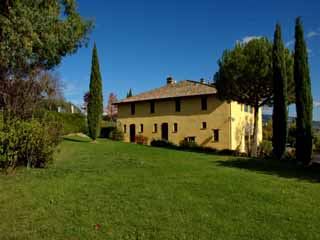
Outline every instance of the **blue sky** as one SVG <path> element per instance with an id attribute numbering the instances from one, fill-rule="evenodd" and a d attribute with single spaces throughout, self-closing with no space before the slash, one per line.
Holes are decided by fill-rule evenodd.
<path id="1" fill-rule="evenodd" d="M 320 16 L 320 0 L 303 1 L 299 0 L 274 0 L 262 1 L 250 0 L 234 1 L 226 0 L 222 1 L 208 0 L 155 0 L 119 0 L 115 1 L 95 0 L 78 0 L 79 11 L 84 17 L 91 18 L 95 21 L 96 26 L 91 35 L 89 47 L 80 49 L 76 54 L 65 58 L 57 70 L 65 84 L 65 95 L 68 100 L 81 105 L 83 94 L 88 90 L 91 64 L 91 53 L 94 40 L 97 44 L 103 81 L 105 103 L 110 92 L 116 93 L 119 99 L 125 97 L 128 89 L 132 88 L 134 94 L 163 85 L 167 76 L 171 75 L 177 80 L 189 79 L 198 80 L 202 77 L 209 80 L 217 70 L 217 61 L 225 49 L 232 48 L 237 41 L 247 40 L 255 36 L 265 36 L 272 39 L 275 25 L 278 20 L 282 26 L 283 38 L 288 47 L 293 48 L 294 26 L 296 16 L 302 16 L 309 52 L 309 59 L 314 100 L 320 104 Z M 315 119 L 320 119 L 320 106 L 315 111 Z"/>

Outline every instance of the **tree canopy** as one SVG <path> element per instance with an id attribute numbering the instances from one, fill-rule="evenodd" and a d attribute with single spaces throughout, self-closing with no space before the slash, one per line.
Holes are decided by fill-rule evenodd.
<path id="1" fill-rule="evenodd" d="M 77 11 L 76 0 L 5 0 L 0 2 L 0 69 L 2 74 L 15 74 L 19 73 L 24 74 L 38 68 L 42 68 L 49 69 L 59 64 L 64 56 L 74 53 L 82 46 L 87 43 L 87 37 L 93 25 L 92 21 L 83 19 Z"/>
<path id="2" fill-rule="evenodd" d="M 272 105 L 273 101 L 273 73 L 272 54 L 273 44 L 266 38 L 261 38 L 257 39 L 253 39 L 247 43 L 237 43 L 233 50 L 225 50 L 221 58 L 218 63 L 219 69 L 215 76 L 215 83 L 220 97 L 225 100 L 238 102 L 250 105 L 254 107 L 255 113 L 254 130 L 254 139 L 252 143 L 252 155 L 256 155 L 257 141 L 257 127 L 258 109 L 265 105 Z M 289 78 L 294 76 L 291 72 L 293 64 L 292 57 L 289 50 L 285 50 L 285 62 L 291 65 L 287 69 Z M 290 94 L 293 93 L 292 89 L 294 87 L 292 78 L 288 81 L 290 85 Z"/>

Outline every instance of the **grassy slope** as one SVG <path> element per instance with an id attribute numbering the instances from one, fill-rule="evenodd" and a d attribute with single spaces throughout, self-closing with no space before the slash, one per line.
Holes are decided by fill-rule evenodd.
<path id="1" fill-rule="evenodd" d="M 100 140 L 98 144 L 85 142 L 65 141 L 54 165 L 45 170 L 20 170 L 16 176 L 0 176 L 0 239 L 291 239 L 320 239 L 320 184 L 296 178 L 300 174 L 292 170 L 288 172 L 278 171 L 277 166 L 270 168 L 271 174 L 261 172 L 264 168 L 259 168 L 259 163 L 251 165 L 245 160 L 229 159 L 225 157 L 168 150 Z M 102 226 L 97 232 L 94 227 L 95 223 Z"/>

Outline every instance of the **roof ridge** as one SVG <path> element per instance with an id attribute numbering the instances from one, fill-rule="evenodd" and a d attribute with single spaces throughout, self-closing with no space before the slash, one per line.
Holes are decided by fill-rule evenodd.
<path id="1" fill-rule="evenodd" d="M 169 84 L 143 92 L 133 96 L 121 100 L 117 102 L 117 104 L 122 103 L 153 100 L 160 99 L 165 99 L 179 97 L 184 97 L 202 95 L 207 95 L 216 94 L 217 91 L 215 87 L 206 83 L 202 83 L 197 81 L 191 80 L 182 80 L 175 83 Z"/>

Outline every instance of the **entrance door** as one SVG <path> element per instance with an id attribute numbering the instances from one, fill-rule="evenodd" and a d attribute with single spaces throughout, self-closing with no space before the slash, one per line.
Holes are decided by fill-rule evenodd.
<path id="1" fill-rule="evenodd" d="M 131 124 L 130 127 L 130 142 L 133 142 L 131 143 L 135 142 L 136 133 L 136 129 L 135 124 Z"/>
<path id="2" fill-rule="evenodd" d="M 161 126 L 161 136 L 163 140 L 168 140 L 168 123 L 163 123 Z"/>

